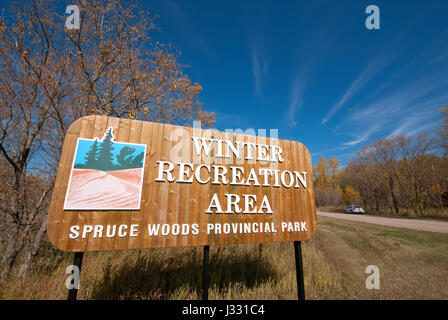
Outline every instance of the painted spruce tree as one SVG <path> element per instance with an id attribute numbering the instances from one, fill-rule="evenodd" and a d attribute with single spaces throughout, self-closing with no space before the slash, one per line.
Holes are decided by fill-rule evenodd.
<path id="1" fill-rule="evenodd" d="M 113 137 L 112 128 L 109 128 L 106 133 L 100 146 L 98 151 L 98 155 L 96 163 L 96 168 L 103 171 L 108 171 L 113 170 L 115 169 L 113 161 L 114 156 L 112 152 L 113 148 Z"/>
<path id="2" fill-rule="evenodd" d="M 141 153 L 134 157 L 131 162 L 131 168 L 142 168 L 143 166 L 144 153 L 142 151 Z"/>
<path id="3" fill-rule="evenodd" d="M 128 146 L 126 146 L 121 149 L 119 154 L 117 155 L 116 159 L 121 169 L 127 169 L 131 168 L 131 163 L 133 159 L 133 157 L 132 156 L 136 149 Z"/>
<path id="4" fill-rule="evenodd" d="M 89 150 L 84 159 L 86 160 L 86 161 L 83 167 L 87 168 L 88 169 L 94 169 L 97 167 L 98 147 L 98 142 L 96 138 L 94 142 L 92 145 Z"/>
<path id="5" fill-rule="evenodd" d="M 135 148 L 129 147 L 130 146 L 126 146 L 121 149 L 119 154 L 115 157 L 118 163 L 118 165 L 116 165 L 117 170 L 128 169 L 141 168 L 143 167 L 143 163 L 144 153 L 142 152 L 134 157 Z"/>

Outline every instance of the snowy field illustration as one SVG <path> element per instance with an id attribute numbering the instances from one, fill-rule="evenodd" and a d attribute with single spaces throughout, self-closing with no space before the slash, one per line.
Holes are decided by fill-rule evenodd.
<path id="1" fill-rule="evenodd" d="M 114 141 L 113 128 L 108 128 L 102 140 L 94 139 L 78 139 L 76 151 L 64 205 L 64 210 L 140 210 L 141 193 L 144 170 L 144 158 L 146 151 L 146 145 L 116 142 Z"/>

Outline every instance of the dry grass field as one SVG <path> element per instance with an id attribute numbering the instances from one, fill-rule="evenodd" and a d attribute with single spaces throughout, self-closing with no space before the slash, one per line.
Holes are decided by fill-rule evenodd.
<path id="1" fill-rule="evenodd" d="M 448 299 L 448 236 L 443 234 L 392 228 L 320 217 L 315 237 L 302 244 L 306 295 L 308 299 Z M 78 299 L 201 299 L 202 247 L 192 248 L 154 249 L 131 251 L 89 253 L 84 255 Z M 210 247 L 210 299 L 297 299 L 293 243 L 273 243 L 275 244 Z M 0 299 L 65 299 L 67 295 L 65 268 L 72 263 L 73 254 L 58 252 L 56 256 L 50 255 L 46 249 L 29 277 L 23 280 L 14 279 L 0 284 Z M 365 283 L 367 275 L 364 271 L 368 265 L 377 265 L 380 270 L 380 290 L 366 290 Z"/>

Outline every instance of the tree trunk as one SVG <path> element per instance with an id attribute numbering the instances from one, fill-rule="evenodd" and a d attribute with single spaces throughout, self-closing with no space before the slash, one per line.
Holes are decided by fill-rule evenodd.
<path id="1" fill-rule="evenodd" d="M 375 203 L 376 211 L 379 212 L 380 210 L 379 200 L 377 195 L 375 193 L 374 200 L 375 198 Z"/>
<path id="2" fill-rule="evenodd" d="M 433 176 L 433 177 L 435 184 L 437 187 L 436 191 L 437 193 L 439 203 L 442 214 L 443 217 L 445 214 L 443 204 L 441 188 L 441 184 L 439 182 L 435 173 L 434 166 L 432 163 L 431 165 Z"/>
<path id="3" fill-rule="evenodd" d="M 416 182 L 414 182 L 414 198 L 416 199 L 416 203 L 418 211 L 418 212 L 422 217 L 424 216 L 424 212 L 422 204 L 423 200 L 422 199 L 421 194 Z"/>
<path id="4" fill-rule="evenodd" d="M 399 215 L 398 201 L 397 201 L 394 190 L 394 185 L 393 178 L 390 178 L 389 182 L 389 186 L 391 191 L 391 195 L 395 211 L 397 216 Z"/>
<path id="5" fill-rule="evenodd" d="M 17 249 L 19 236 L 19 226 L 13 222 L 12 225 L 13 226 L 10 230 L 9 236 L 8 238 L 4 256 L 3 256 L 1 269 L 0 274 L 0 279 L 6 279 L 10 274 L 14 263 L 18 253 Z"/>
<path id="6" fill-rule="evenodd" d="M 19 277 L 20 277 L 24 278 L 27 274 L 33 262 L 39 251 L 39 249 L 43 239 L 46 232 L 46 227 L 47 215 L 45 215 L 45 216 L 42 220 L 41 225 L 34 238 L 34 241 L 29 248 L 25 254 L 23 262 L 19 272 Z"/>

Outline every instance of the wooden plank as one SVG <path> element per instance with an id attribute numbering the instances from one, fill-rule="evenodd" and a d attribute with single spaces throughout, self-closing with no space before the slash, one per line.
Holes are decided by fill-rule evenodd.
<path id="1" fill-rule="evenodd" d="M 169 234 L 164 237 L 165 242 L 163 246 L 166 247 L 176 247 L 178 235 L 173 235 L 173 226 L 178 224 L 179 201 L 180 191 L 179 189 L 181 184 L 177 183 L 167 183 L 166 200 L 166 204 L 161 203 L 161 207 L 166 207 L 166 213 L 163 215 L 167 218 L 163 221 L 170 226 Z M 172 126 L 166 128 L 164 132 L 164 137 L 166 137 L 166 141 L 163 142 L 166 147 L 168 153 L 166 157 L 167 161 L 169 161 L 174 164 L 174 175 L 177 176 L 179 171 L 178 160 L 172 151 L 172 148 L 174 140 L 174 136 L 176 133 L 176 127 Z M 160 201 L 163 199 L 159 199 Z M 179 231 L 180 234 L 180 228 Z"/>
<path id="2" fill-rule="evenodd" d="M 197 241 L 197 245 L 205 245 L 209 244 L 209 236 L 206 228 L 209 221 L 210 215 L 205 213 L 209 206 L 212 196 L 210 193 L 210 189 L 211 183 L 200 184 L 199 189 L 199 203 L 197 208 L 197 212 L 195 212 L 195 220 L 199 224 L 199 228 L 200 232 L 196 238 L 198 242 Z M 211 176 L 207 174 L 208 170 L 206 169 L 200 170 L 200 175 L 201 181 L 206 181 L 209 177 L 211 180 Z M 211 167 L 211 160 L 206 160 L 206 156 L 201 156 L 202 160 L 202 163 L 206 163 Z M 213 135 L 211 137 L 213 140 Z M 194 182 L 197 184 L 199 182 Z"/>
<path id="3" fill-rule="evenodd" d="M 285 168 L 284 162 L 282 163 L 278 163 L 277 173 L 277 177 L 274 177 L 274 181 L 272 183 L 273 187 L 278 195 L 277 200 L 277 205 L 273 215 L 274 223 L 277 227 L 278 232 L 274 236 L 274 241 L 279 242 L 277 241 L 282 241 L 283 238 L 285 241 L 289 241 L 286 232 L 281 233 L 281 224 L 285 219 L 288 213 L 286 210 L 285 200 L 286 194 L 286 189 L 281 187 L 276 186 L 279 184 L 281 185 L 281 173 Z M 286 141 L 281 141 L 280 145 L 284 151 L 286 146 Z M 285 157 L 285 152 L 283 152 L 283 156 Z"/>
<path id="4" fill-rule="evenodd" d="M 275 224 L 274 217 L 278 211 L 278 207 L 277 203 L 279 202 L 278 196 L 279 196 L 275 189 L 271 187 L 263 187 L 268 198 L 270 202 L 271 208 L 274 213 L 264 215 L 264 221 L 270 224 L 272 231 L 276 230 L 278 233 L 279 226 Z M 265 233 L 264 240 L 266 243 L 273 242 L 275 233 L 273 232 Z M 272 146 L 278 146 L 279 142 L 278 139 L 269 138 L 269 144 Z M 278 169 L 278 162 L 271 162 L 268 167 L 270 170 L 274 170 Z M 273 178 L 271 174 L 268 181 L 271 181 L 272 185 Z M 264 180 L 264 176 L 263 179 Z"/>
<path id="5" fill-rule="evenodd" d="M 241 243 L 239 240 L 240 235 L 237 233 L 231 233 L 233 232 L 229 233 L 228 238 L 229 244 L 236 244 Z M 228 222 L 231 225 L 239 222 L 239 215 L 235 214 L 226 214 Z M 234 184 L 229 183 L 228 192 L 230 194 L 236 194 L 238 191 L 238 186 L 232 185 Z M 234 161 L 232 165 L 229 166 L 229 182 L 232 178 L 230 170 L 230 167 L 235 166 L 240 166 L 240 165 L 239 161 Z M 232 134 L 230 138 L 230 140 L 234 143 L 234 145 L 237 140 L 237 136 L 236 134 Z M 242 147 L 241 150 L 243 149 Z"/>
<path id="6" fill-rule="evenodd" d="M 166 217 L 159 215 L 164 213 L 167 207 L 162 207 L 163 202 L 162 198 L 167 191 L 168 187 L 166 183 L 162 184 L 158 182 L 155 182 L 154 188 L 154 193 L 150 194 L 152 203 L 151 211 L 153 216 L 152 223 L 155 226 L 161 227 L 166 218 Z M 157 137 L 154 147 L 155 151 L 153 166 L 153 170 L 156 178 L 158 169 L 157 161 L 168 161 L 168 155 L 162 156 L 169 153 L 166 147 L 166 139 L 164 135 L 166 126 L 159 124 L 154 124 L 157 128 L 157 132 L 154 132 L 154 137 Z M 162 247 L 164 238 L 160 236 L 161 230 L 158 235 L 153 236 L 152 241 L 152 247 Z"/>
<path id="7" fill-rule="evenodd" d="M 240 210 L 243 211 L 244 209 L 243 195 L 249 193 L 247 192 L 248 188 L 243 185 L 241 186 L 237 186 L 235 193 L 239 195 L 240 199 Z M 243 229 L 243 233 L 238 233 L 238 243 L 251 243 L 252 237 L 252 233 L 246 233 Z M 244 174 L 242 174 L 242 177 L 247 177 L 249 173 L 250 168 L 254 166 L 255 162 L 254 160 L 251 160 L 243 162 L 245 163 L 240 166 L 244 169 Z M 245 214 L 241 213 L 236 215 L 237 221 L 244 224 L 247 223 L 251 223 L 250 214 Z M 256 143 L 256 136 L 244 135 L 237 140 L 243 141 L 247 143 Z M 253 154 L 254 158 L 257 155 Z"/>
<path id="8" fill-rule="evenodd" d="M 150 165 L 151 151 L 151 142 L 153 135 L 153 130 L 154 126 L 150 123 L 142 122 L 140 140 L 140 144 L 146 145 L 146 150 L 144 168 L 144 172 L 141 202 L 141 210 L 133 212 L 132 219 L 132 224 L 139 224 L 139 236 L 130 240 L 129 248 L 143 248 L 147 243 L 150 244 L 152 240 L 147 231 L 147 224 L 151 215 L 150 214 L 150 205 L 151 203 L 148 196 L 150 193 L 152 184 L 150 183 L 155 180 L 148 178 Z"/>
<path id="9" fill-rule="evenodd" d="M 305 147 L 304 145 L 300 144 L 303 150 L 302 154 L 301 152 L 302 163 L 306 169 L 309 179 L 307 179 L 307 189 L 302 191 L 304 194 L 301 199 L 303 206 L 302 219 L 305 219 L 305 213 L 309 212 L 313 213 L 313 219 L 310 219 L 308 223 L 308 227 L 307 237 L 311 237 L 316 230 L 317 224 L 316 205 L 315 198 L 313 176 L 313 171 L 310 153 Z"/>
<path id="10" fill-rule="evenodd" d="M 115 237 L 106 237 L 108 236 L 102 238 L 101 246 L 101 250 L 116 250 L 115 244 L 115 240 L 117 237 L 118 229 L 121 222 L 120 215 L 115 211 L 104 211 L 104 217 L 105 223 L 103 224 L 107 232 L 107 226 L 111 226 L 110 227 L 111 234 L 115 234 Z M 112 118 L 108 117 L 107 120 L 107 128 L 112 127 L 116 138 L 119 133 L 120 119 L 116 118 Z M 103 136 L 99 137 L 102 138 Z"/>
<path id="11" fill-rule="evenodd" d="M 148 230 L 149 227 L 153 228 L 158 222 L 157 216 L 155 213 L 157 209 L 157 197 L 159 184 L 155 180 L 157 177 L 157 161 L 160 157 L 162 146 L 163 125 L 159 124 L 151 124 L 152 140 L 148 141 L 144 138 L 143 142 L 147 142 L 147 149 L 149 146 L 149 158 L 147 158 L 146 173 L 149 180 L 149 187 L 147 193 L 142 194 L 142 198 L 146 203 L 144 209 L 144 217 L 147 219 L 143 229 L 147 235 L 147 242 L 144 242 L 144 245 L 150 247 L 156 247 L 154 246 L 156 235 L 149 235 Z"/>
<path id="12" fill-rule="evenodd" d="M 229 188 L 229 183 L 225 184 L 220 184 L 218 188 L 217 192 L 219 199 L 225 200 L 225 194 L 231 193 Z M 219 223 L 222 226 L 230 222 L 229 218 L 231 215 L 225 213 L 220 215 L 215 223 Z M 229 243 L 229 235 L 221 231 L 217 244 L 220 245 L 225 245 Z M 236 165 L 235 158 L 227 158 L 223 159 L 222 164 L 228 171 L 230 166 L 231 165 Z M 226 132 L 221 135 L 223 140 L 233 140 L 233 136 L 230 132 Z M 226 153 L 226 150 L 222 151 Z"/>
<path id="13" fill-rule="evenodd" d="M 64 220 L 67 226 L 76 225 L 86 225 L 90 224 L 91 212 L 87 212 L 65 211 L 66 218 Z M 95 116 L 91 116 L 81 119 L 83 120 L 81 130 L 79 136 L 81 138 L 88 138 L 92 137 L 94 130 Z M 90 248 L 87 248 L 88 239 L 82 239 L 82 238 L 77 241 L 69 241 L 70 251 L 86 251 Z M 66 234 L 65 238 L 68 239 L 67 233 L 69 228 L 63 228 Z M 72 157 L 73 160 L 70 162 L 73 163 L 74 162 L 74 157 Z"/>
<path id="14" fill-rule="evenodd" d="M 261 243 L 265 242 L 265 234 L 264 230 L 267 217 L 272 215 L 268 213 L 261 213 L 257 213 L 253 215 L 253 222 L 256 222 L 262 229 L 255 235 L 253 243 Z M 248 194 L 254 194 L 256 197 L 256 201 L 257 211 L 259 211 L 261 206 L 262 201 L 266 191 L 266 187 L 262 187 L 263 181 L 260 181 L 260 177 L 258 176 L 257 179 L 260 186 L 258 187 L 253 187 L 248 190 Z M 261 135 L 259 130 L 257 138 L 257 143 L 260 144 L 267 145 L 269 144 L 268 140 L 266 136 L 266 132 L 264 132 L 264 135 Z M 265 168 L 271 163 L 268 161 L 263 161 L 257 166 L 253 166 L 256 170 L 258 175 L 258 170 L 261 168 Z"/>
<path id="15" fill-rule="evenodd" d="M 294 204 L 294 208 L 291 213 L 292 221 L 299 222 L 303 221 L 303 203 L 302 199 L 303 195 L 303 188 L 301 187 L 293 191 L 298 194 L 295 194 L 293 198 Z M 293 156 L 293 161 L 292 163 L 294 167 L 299 168 L 303 168 L 302 163 L 301 151 L 301 147 L 297 143 L 293 143 L 291 153 Z M 296 241 L 300 237 L 300 233 L 295 232 L 293 235 L 292 241 Z"/>
<path id="16" fill-rule="evenodd" d="M 94 116 L 94 124 L 93 131 L 92 135 L 101 139 L 107 129 L 107 117 Z M 105 213 L 101 211 L 90 211 L 91 215 L 87 214 L 86 217 L 85 224 L 89 223 L 92 225 L 100 225 L 103 221 Z M 87 238 L 87 244 L 86 251 L 99 251 L 101 248 L 102 238 Z"/>
<path id="17" fill-rule="evenodd" d="M 142 217 L 141 210 L 133 210 L 126 215 L 123 223 L 125 223 L 129 226 L 128 231 L 130 234 L 132 231 L 132 236 L 130 235 L 124 239 L 126 244 L 125 248 L 138 248 L 139 238 L 144 231 L 142 228 Z M 128 142 L 136 144 L 141 144 L 142 130 L 144 122 L 132 120 L 131 122 Z M 137 224 L 137 232 L 134 232 L 135 229 L 132 227 Z M 141 207 L 141 199 L 140 201 L 140 209 Z M 142 188 L 142 194 L 143 192 L 143 186 Z M 138 236 L 134 236 L 135 233 Z"/>
<path id="18" fill-rule="evenodd" d="M 188 242 L 189 234 L 192 232 L 190 222 L 189 216 L 190 208 L 190 196 L 192 187 L 190 183 L 183 183 L 179 185 L 178 193 L 179 191 L 178 210 L 178 224 L 182 225 L 185 224 L 189 226 L 188 228 L 187 235 L 182 235 L 182 231 L 178 237 L 177 242 L 177 246 L 187 246 Z M 180 143 L 179 148 L 180 155 L 178 154 L 176 155 L 180 157 L 180 162 L 185 163 L 192 163 L 192 144 L 190 143 L 192 130 L 189 128 L 176 128 L 177 132 L 182 132 L 183 133 L 178 139 L 177 143 Z M 192 174 L 194 174 L 192 170 L 188 169 Z"/>
<path id="19" fill-rule="evenodd" d="M 214 175 L 211 175 L 209 185 L 209 200 L 207 202 L 209 205 L 211 198 L 215 194 L 217 194 L 219 199 L 221 199 L 219 193 L 219 186 L 214 184 L 213 183 Z M 222 165 L 222 158 L 216 158 L 219 151 L 216 144 L 215 147 L 211 151 L 212 158 L 210 156 L 211 161 L 210 165 Z M 207 244 L 214 245 L 219 244 L 219 234 L 216 233 L 214 229 L 213 232 L 207 237 L 208 239 Z M 220 217 L 225 214 L 207 214 L 208 218 L 208 223 L 215 225 L 219 223 Z M 220 132 L 214 129 L 212 137 L 214 139 L 222 139 L 222 136 Z"/>
<path id="20" fill-rule="evenodd" d="M 68 239 L 63 233 L 68 224 L 63 221 L 66 214 L 61 208 L 63 208 L 68 184 L 67 176 L 69 177 L 77 140 L 80 134 L 82 127 L 83 119 L 77 119 L 71 126 L 64 139 L 64 143 L 58 168 L 58 173 L 55 180 L 55 184 L 49 209 L 51 219 L 47 219 L 47 234 L 50 240 L 56 247 L 69 248 Z"/>

